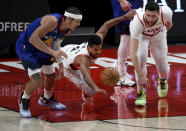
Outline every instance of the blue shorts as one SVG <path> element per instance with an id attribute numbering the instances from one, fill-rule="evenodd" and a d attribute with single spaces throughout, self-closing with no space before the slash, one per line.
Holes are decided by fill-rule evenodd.
<path id="1" fill-rule="evenodd" d="M 128 20 L 121 22 L 115 26 L 116 28 L 115 27 L 116 32 L 120 33 L 121 34 L 130 34 L 129 27 L 130 21 Z M 119 2 L 116 0 L 111 0 L 111 2 L 113 9 L 114 17 L 116 18 L 124 15 L 128 12 L 123 11 L 121 7 Z M 131 3 L 132 7 L 130 8 L 134 9 L 138 9 L 140 6 L 140 0 L 128 0 L 129 3 Z"/>
<path id="2" fill-rule="evenodd" d="M 53 56 L 43 52 L 37 49 L 31 45 L 30 47 L 29 44 L 31 43 L 27 42 L 26 42 L 22 39 L 18 39 L 16 43 L 16 52 L 26 72 L 28 72 L 28 68 L 30 68 L 32 70 L 39 69 L 44 65 L 50 65 L 54 63 L 54 58 Z"/>

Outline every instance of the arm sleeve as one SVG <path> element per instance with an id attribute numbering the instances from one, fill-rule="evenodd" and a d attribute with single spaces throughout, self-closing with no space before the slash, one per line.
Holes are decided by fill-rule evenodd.
<path id="1" fill-rule="evenodd" d="M 139 40 L 140 35 L 143 31 L 143 26 L 138 17 L 137 16 L 136 14 L 131 22 L 130 21 L 130 25 L 129 28 L 130 26 L 130 31 L 131 37 L 132 37 Z"/>
<path id="2" fill-rule="evenodd" d="M 52 44 L 51 48 L 56 51 L 59 50 L 60 50 L 60 45 L 63 40 L 57 39 L 57 40 L 52 42 Z M 63 63 L 62 59 L 57 57 L 56 60 L 58 64 Z"/>
<path id="3" fill-rule="evenodd" d="M 162 7 L 164 22 L 165 20 L 165 25 L 168 21 L 171 22 L 172 22 L 172 18 L 173 12 L 168 6 L 164 6 Z"/>

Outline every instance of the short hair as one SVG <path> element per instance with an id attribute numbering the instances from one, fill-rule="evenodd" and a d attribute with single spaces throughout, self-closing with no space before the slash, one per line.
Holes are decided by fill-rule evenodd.
<path id="1" fill-rule="evenodd" d="M 74 7 L 68 7 L 65 11 L 69 13 L 75 14 L 78 15 L 82 15 L 82 13 L 78 8 Z M 66 20 L 66 16 L 63 16 L 63 19 Z"/>
<path id="2" fill-rule="evenodd" d="M 88 45 L 91 46 L 95 45 L 99 45 L 103 42 L 102 41 L 100 37 L 101 36 L 95 35 L 93 35 L 89 37 L 88 41 Z"/>
<path id="3" fill-rule="evenodd" d="M 147 3 L 145 7 L 145 12 L 146 10 L 151 11 L 157 11 L 159 13 L 160 8 L 158 4 L 152 1 L 151 1 Z"/>
<path id="4" fill-rule="evenodd" d="M 82 15 L 82 13 L 78 8 L 74 7 L 70 7 L 66 9 L 66 12 L 78 15 Z"/>

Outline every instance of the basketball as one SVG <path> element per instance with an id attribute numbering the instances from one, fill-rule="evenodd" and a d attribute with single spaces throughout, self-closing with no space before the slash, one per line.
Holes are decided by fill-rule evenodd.
<path id="1" fill-rule="evenodd" d="M 115 86 L 118 81 L 119 81 L 120 77 L 119 73 L 118 73 L 117 69 L 116 69 L 112 67 L 105 67 L 107 68 L 103 68 L 105 69 L 101 72 L 100 77 L 101 82 L 106 86 Z"/>

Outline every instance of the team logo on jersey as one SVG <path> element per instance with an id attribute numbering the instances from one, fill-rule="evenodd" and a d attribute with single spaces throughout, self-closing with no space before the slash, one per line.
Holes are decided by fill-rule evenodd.
<path id="1" fill-rule="evenodd" d="M 49 47 L 53 41 L 53 39 L 51 38 L 47 38 L 49 39 L 44 40 L 44 43 L 48 45 Z"/>

